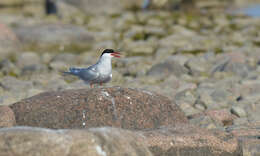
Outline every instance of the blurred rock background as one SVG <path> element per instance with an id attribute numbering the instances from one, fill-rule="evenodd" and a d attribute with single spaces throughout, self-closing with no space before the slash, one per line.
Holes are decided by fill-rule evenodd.
<path id="1" fill-rule="evenodd" d="M 21 155 L 35 154 L 44 155 L 106 155 L 121 155 L 125 154 L 140 155 L 200 155 L 259 155 L 260 133 L 260 0 L 254 0 L 70 0 L 0 0 L 0 127 L 25 126 L 37 126 L 42 128 L 17 127 L 0 129 L 0 155 L 12 155 L 11 151 L 17 152 Z M 104 48 L 111 48 L 121 51 L 125 57 L 113 60 L 113 80 L 103 88 L 97 87 L 91 90 L 80 80 L 72 76 L 65 76 L 60 73 L 72 66 L 81 67 L 86 67 L 96 62 Z M 86 131 L 76 130 L 52 130 L 43 128 L 92 128 Z M 115 128 L 93 128 L 91 127 L 109 126 L 125 128 L 129 130 L 123 130 Z"/>
<path id="2" fill-rule="evenodd" d="M 95 63 L 103 48 L 113 48 L 122 52 L 125 57 L 113 61 L 113 80 L 105 86 L 113 86 L 118 85 L 123 87 L 140 88 L 150 90 L 166 96 L 175 101 L 192 123 L 208 128 L 222 128 L 228 125 L 238 125 L 260 121 L 260 18 L 248 16 L 241 8 L 260 3 L 256 0 L 160 0 L 143 1 L 139 0 L 89 0 L 0 0 L 0 105 L 9 105 L 22 99 L 47 91 L 57 91 L 69 89 L 89 88 L 82 81 L 70 76 L 64 77 L 60 72 L 71 66 L 78 66 L 85 67 Z M 216 110 L 227 115 L 227 119 L 220 119 L 211 114 Z M 207 113 L 201 117 L 201 113 Z"/>

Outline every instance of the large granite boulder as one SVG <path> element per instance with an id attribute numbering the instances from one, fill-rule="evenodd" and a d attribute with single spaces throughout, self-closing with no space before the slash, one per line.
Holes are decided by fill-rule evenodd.
<path id="1" fill-rule="evenodd" d="M 135 141 L 140 137 L 132 132 L 119 129 L 111 128 L 103 128 L 84 130 L 54 130 L 41 128 L 23 127 L 14 127 L 12 128 L 6 128 L 0 129 L 0 155 L 7 156 L 12 156 L 16 155 L 23 156 L 33 156 L 37 155 L 46 156 L 120 156 L 124 155 L 141 156 L 152 156 L 151 152 L 140 142 Z"/>
<path id="2" fill-rule="evenodd" d="M 107 126 L 121 127 L 127 129 L 139 129 L 156 128 L 169 125 L 173 126 L 179 123 L 186 123 L 188 122 L 184 114 L 175 103 L 174 103 L 167 98 L 158 94 L 142 90 L 117 87 L 113 87 L 109 88 L 96 88 L 88 90 L 89 89 L 72 90 L 42 93 L 27 99 L 25 99 L 10 106 L 15 113 L 17 125 L 51 128 L 83 128 Z"/>

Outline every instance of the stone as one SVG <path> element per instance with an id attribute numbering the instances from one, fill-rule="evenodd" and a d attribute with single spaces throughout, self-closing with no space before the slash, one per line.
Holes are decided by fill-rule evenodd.
<path id="1" fill-rule="evenodd" d="M 40 64 L 40 56 L 38 54 L 31 52 L 24 52 L 18 55 L 16 60 L 18 61 L 16 63 L 19 68 L 22 68 L 28 66 Z"/>
<path id="2" fill-rule="evenodd" d="M 191 90 L 183 90 L 185 91 L 178 92 L 175 96 L 175 100 L 178 105 L 182 103 L 186 103 L 185 102 L 191 105 L 194 105 L 197 99 L 196 95 L 194 95 L 195 93 Z"/>
<path id="3" fill-rule="evenodd" d="M 136 57 L 130 57 L 118 59 L 115 63 L 118 71 L 123 75 L 126 76 L 132 76 L 134 77 L 139 76 L 146 75 L 146 71 L 150 68 L 150 64 L 149 59 L 145 60 L 141 59 L 143 58 L 139 56 L 134 56 Z"/>
<path id="4" fill-rule="evenodd" d="M 161 63 L 157 64 L 153 66 L 152 66 L 150 70 L 149 69 L 147 74 L 150 76 L 154 76 L 167 77 L 173 74 L 178 77 L 179 77 L 184 74 L 186 74 L 188 73 L 188 69 L 187 69 L 183 66 L 182 66 L 179 64 L 170 60 L 166 60 L 168 61 L 165 61 Z"/>
<path id="5" fill-rule="evenodd" d="M 146 146 L 140 142 L 135 141 L 141 136 L 129 131 L 113 128 L 106 127 L 98 128 L 94 128 L 86 130 L 77 130 L 61 129 L 57 130 L 41 128 L 27 127 L 15 127 L 11 128 L 4 128 L 0 129 L 0 155 L 9 156 L 17 155 L 24 156 L 33 156 L 37 155 L 46 156 L 113 156 L 131 155 L 136 156 L 152 156 L 152 154 Z"/>
<path id="6" fill-rule="evenodd" d="M 33 24 L 35 25 L 23 26 L 18 26 L 14 28 L 15 33 L 27 49 L 35 50 L 39 50 L 39 47 L 44 48 L 48 50 L 69 51 L 77 49 L 81 50 L 84 49 L 89 49 L 89 47 L 94 39 L 92 35 L 83 27 L 73 25 L 65 24 Z"/>
<path id="7" fill-rule="evenodd" d="M 148 130 L 140 133 L 146 137 L 144 138 L 140 137 L 139 139 L 141 139 L 155 156 L 164 155 L 180 155 L 184 156 L 199 155 L 208 155 L 215 156 L 219 155 L 228 156 L 234 156 L 238 155 L 242 152 L 237 139 L 231 135 L 227 133 L 219 131 L 212 130 L 212 131 L 196 127 L 191 125 L 180 124 L 173 127 L 165 127 L 155 130 Z"/>
<path id="8" fill-rule="evenodd" d="M 230 58 L 226 57 L 228 58 L 224 58 L 224 59 L 219 61 L 211 68 L 210 73 L 213 74 L 216 72 L 223 72 L 230 61 Z"/>
<path id="9" fill-rule="evenodd" d="M 187 123 L 188 121 L 179 107 L 167 98 L 158 94 L 144 90 L 123 88 L 119 87 L 111 87 L 109 88 L 100 88 L 88 89 L 72 90 L 52 92 L 46 92 L 18 102 L 10 106 L 15 113 L 17 125 L 35 126 L 49 128 L 83 128 L 107 126 L 121 127 L 127 129 L 138 129 L 157 128 L 161 126 L 174 125 L 178 123 Z"/>
<path id="10" fill-rule="evenodd" d="M 208 70 L 209 65 L 208 64 L 204 59 L 200 58 L 193 58 L 189 59 L 185 64 L 185 67 L 189 69 L 189 73 L 192 73 L 190 74 L 197 76 L 195 75 L 205 74 Z"/>
<path id="11" fill-rule="evenodd" d="M 247 64 L 237 63 L 230 63 L 226 68 L 224 71 L 229 72 L 231 72 L 239 76 L 243 77 L 247 77 L 249 72 L 249 68 Z"/>
<path id="12" fill-rule="evenodd" d="M 231 112 L 227 109 L 221 109 L 217 110 L 209 110 L 205 112 L 205 116 L 206 115 L 210 117 L 215 121 L 221 122 L 223 125 L 224 126 L 232 125 L 233 124 L 233 120 L 237 118 L 236 117 L 230 113 Z"/>
<path id="13" fill-rule="evenodd" d="M 256 122 L 252 123 L 235 126 L 231 126 L 226 128 L 227 131 L 231 134 L 238 138 L 239 141 L 241 145 L 242 152 L 241 152 L 243 155 L 254 156 L 260 155 L 260 122 Z"/>
<path id="14" fill-rule="evenodd" d="M 229 72 L 239 76 L 244 77 L 248 76 L 249 70 L 250 69 L 248 65 L 246 63 L 246 59 L 245 61 L 246 56 L 243 53 L 239 52 L 233 52 L 229 53 L 225 53 L 217 56 L 216 61 L 215 59 L 215 64 L 211 69 L 211 74 L 213 74 L 218 71 L 219 72 Z"/>
<path id="15" fill-rule="evenodd" d="M 0 128 L 6 127 L 10 127 L 15 126 L 16 122 L 15 121 L 15 116 L 12 110 L 12 109 L 7 106 L 0 106 Z"/>
<path id="16" fill-rule="evenodd" d="M 196 104 L 198 104 L 202 105 L 207 109 L 211 108 L 214 103 L 213 99 L 212 98 L 208 93 L 209 92 L 204 92 L 200 93 L 200 94 L 196 102 Z"/>
<path id="17" fill-rule="evenodd" d="M 124 10 L 128 8 L 135 8 L 133 7 L 141 8 L 142 2 L 143 1 L 135 0 L 130 1 L 126 0 L 121 0 L 119 4 L 117 0 L 63 0 L 64 2 L 82 10 L 87 14 L 112 14 L 119 13 Z"/>
<path id="18" fill-rule="evenodd" d="M 0 70 L 3 75 L 7 75 L 16 76 L 20 74 L 21 72 L 19 68 L 17 68 L 17 66 L 12 62 L 8 59 L 5 59 L 1 61 L 0 64 Z"/>
<path id="19" fill-rule="evenodd" d="M 189 104 L 184 102 L 183 102 L 179 104 L 180 109 L 184 112 L 187 117 L 191 116 L 195 114 L 199 113 L 199 110 L 196 109 Z"/>
<path id="20" fill-rule="evenodd" d="M 196 114 L 191 117 L 189 117 L 190 119 L 189 118 L 190 123 L 199 127 L 209 129 L 214 129 L 218 127 L 222 126 L 220 122 L 217 122 L 212 119 L 208 116 L 200 115 L 201 116 L 196 116 Z"/>
<path id="21" fill-rule="evenodd" d="M 20 80 L 13 77 L 7 76 L 3 78 L 2 79 L 0 83 L 0 87 L 7 91 L 18 92 L 24 92 L 26 90 L 30 88 L 32 88 L 33 85 L 31 81 Z"/>
<path id="22" fill-rule="evenodd" d="M 37 64 L 34 64 L 23 67 L 21 73 L 22 76 L 26 76 L 30 75 L 34 73 L 39 73 L 37 74 L 42 73 L 44 73 L 42 72 L 47 71 L 47 66 L 43 64 L 39 64 L 41 63 Z"/>
<path id="23" fill-rule="evenodd" d="M 232 106 L 231 110 L 230 110 L 232 114 L 233 114 L 239 117 L 246 117 L 247 115 L 246 111 L 242 108 L 239 106 Z"/>

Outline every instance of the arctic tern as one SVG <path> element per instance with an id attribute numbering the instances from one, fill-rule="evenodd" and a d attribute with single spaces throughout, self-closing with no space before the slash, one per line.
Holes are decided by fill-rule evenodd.
<path id="1" fill-rule="evenodd" d="M 108 82 L 112 79 L 112 72 L 111 59 L 114 57 L 120 57 L 120 53 L 118 52 L 116 52 L 112 49 L 105 49 L 101 55 L 99 59 L 95 64 L 90 66 L 86 68 L 77 68 L 73 67 L 69 68 L 69 71 L 63 73 L 76 76 L 83 80 L 85 83 L 90 84 L 90 87 L 93 88 L 93 84 L 99 84 L 101 85 Z"/>

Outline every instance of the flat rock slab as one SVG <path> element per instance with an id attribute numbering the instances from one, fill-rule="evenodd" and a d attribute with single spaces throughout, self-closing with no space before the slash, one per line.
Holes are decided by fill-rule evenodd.
<path id="1" fill-rule="evenodd" d="M 250 156 L 259 156 L 260 154 L 260 122 L 253 122 L 255 123 L 244 124 L 246 125 L 235 126 L 231 126 L 227 128 L 227 131 L 234 135 L 236 137 L 237 137 L 242 147 L 243 151 L 243 155 Z"/>
<path id="2" fill-rule="evenodd" d="M 144 137 L 139 138 L 150 150 L 155 156 L 173 156 L 177 155 L 184 156 L 238 156 L 242 155 L 242 151 L 238 140 L 233 135 L 220 131 L 209 131 L 205 129 L 199 128 L 198 127 L 186 124 L 180 124 L 174 127 L 165 127 L 155 130 L 149 130 L 140 132 Z"/>
<path id="3" fill-rule="evenodd" d="M 119 129 L 111 128 L 101 128 L 85 130 L 54 130 L 41 128 L 23 127 L 15 127 L 11 128 L 6 128 L 0 129 L 0 156 L 12 156 L 16 155 L 23 156 L 33 156 L 37 155 L 44 156 L 120 156 L 124 155 L 139 156 L 152 156 L 151 152 L 141 143 L 136 141 L 138 136 L 132 132 Z"/>
<path id="4" fill-rule="evenodd" d="M 72 129 L 77 128 L 85 128 L 106 126 L 119 127 L 127 129 L 139 129 L 156 128 L 169 125 L 173 126 L 179 123 L 187 123 L 188 121 L 183 113 L 176 104 L 169 100 L 168 98 L 155 93 L 142 90 L 117 87 L 113 87 L 109 88 L 101 88 L 73 90 L 69 90 L 61 92 L 46 92 L 18 102 L 10 106 L 15 114 L 17 125 L 50 128 L 58 129 L 59 128 L 68 128 Z"/>
<path id="5" fill-rule="evenodd" d="M 0 155 L 9 156 L 17 155 L 22 156 L 32 156 L 36 155 L 47 156 L 118 156 L 126 155 L 137 156 L 172 156 L 176 155 L 187 156 L 238 156 L 242 155 L 241 149 L 237 139 L 231 135 L 220 131 L 210 131 L 185 124 L 179 124 L 178 126 L 172 127 L 165 127 L 155 130 L 149 130 L 133 131 L 116 128 L 107 127 L 76 130 L 74 129 L 61 129 L 57 130 L 41 128 L 25 127 L 20 127 L 4 128 L 0 129 Z"/>

